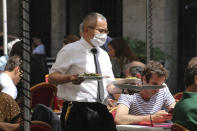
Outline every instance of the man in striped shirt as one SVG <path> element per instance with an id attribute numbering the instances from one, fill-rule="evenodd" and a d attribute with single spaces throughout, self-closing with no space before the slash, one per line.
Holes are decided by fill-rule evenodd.
<path id="1" fill-rule="evenodd" d="M 158 123 L 163 122 L 167 120 L 171 120 L 172 116 L 172 114 L 170 114 L 164 110 L 162 110 L 162 107 L 166 107 L 169 110 L 174 107 L 175 103 L 175 101 L 173 97 L 168 88 L 168 87 L 164 86 L 166 87 L 159 89 L 150 89 L 152 90 L 145 89 L 139 92 L 132 95 L 121 94 L 120 99 L 119 97 L 117 112 L 115 118 L 115 122 L 118 124 L 137 124 L 142 121 L 146 122 L 150 122 L 150 121 Z M 167 77 L 168 72 L 167 71 L 163 66 L 163 65 L 158 62 L 154 61 L 150 61 L 146 66 L 142 74 L 142 81 L 144 85 L 165 85 L 164 83 Z"/>

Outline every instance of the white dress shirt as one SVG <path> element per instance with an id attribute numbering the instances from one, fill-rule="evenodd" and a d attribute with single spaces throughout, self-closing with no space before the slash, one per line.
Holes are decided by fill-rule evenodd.
<path id="1" fill-rule="evenodd" d="M 50 71 L 50 73 L 57 72 L 59 72 L 63 74 L 76 74 L 91 73 L 95 73 L 96 71 L 94 61 L 94 57 L 91 51 L 92 47 L 89 43 L 87 43 L 82 37 L 80 40 L 70 44 L 64 46 L 59 52 L 57 56 L 56 61 L 53 65 Z M 98 82 L 95 80 L 85 80 L 79 85 L 72 84 L 71 82 L 63 84 L 58 85 L 58 89 L 57 93 L 58 97 L 60 97 L 68 101 L 89 102 L 96 102 Z M 112 71 L 112 67 L 109 56 L 104 50 L 99 47 L 97 47 L 98 53 L 98 59 L 100 64 L 102 75 L 103 76 L 109 76 L 110 78 L 103 79 L 104 89 L 104 97 L 106 101 L 108 94 L 106 87 L 113 79 L 114 81 L 114 76 Z"/>
<path id="2" fill-rule="evenodd" d="M 0 73 L 0 83 L 2 87 L 3 88 L 1 92 L 3 92 L 9 95 L 14 99 L 16 99 L 17 95 L 17 89 L 11 78 L 5 73 L 1 72 L 3 73 Z"/>

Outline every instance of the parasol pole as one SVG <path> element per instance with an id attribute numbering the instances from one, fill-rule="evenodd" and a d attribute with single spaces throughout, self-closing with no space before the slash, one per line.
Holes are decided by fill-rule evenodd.
<path id="1" fill-rule="evenodd" d="M 8 42 L 7 37 L 7 1 L 6 0 L 2 0 L 3 12 L 3 43 L 4 51 L 4 55 L 7 55 L 7 40 Z"/>

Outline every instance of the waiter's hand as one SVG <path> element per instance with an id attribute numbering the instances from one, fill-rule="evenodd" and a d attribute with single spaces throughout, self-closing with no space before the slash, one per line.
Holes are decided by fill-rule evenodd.
<path id="1" fill-rule="evenodd" d="M 84 80 L 84 79 L 79 77 L 78 78 L 79 74 L 73 74 L 75 75 L 71 75 L 70 79 L 73 84 L 81 84 Z"/>

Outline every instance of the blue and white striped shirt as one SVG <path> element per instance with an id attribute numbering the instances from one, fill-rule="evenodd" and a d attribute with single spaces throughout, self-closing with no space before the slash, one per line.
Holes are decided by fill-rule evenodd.
<path id="1" fill-rule="evenodd" d="M 163 84 L 166 86 L 164 88 L 160 89 L 158 93 L 151 97 L 149 101 L 145 101 L 140 95 L 139 93 L 135 93 L 134 95 L 121 94 L 121 95 L 118 101 L 118 104 L 122 104 L 126 105 L 129 109 L 129 114 L 138 115 L 144 115 L 153 114 L 162 109 L 162 107 L 166 107 L 166 108 L 175 102 L 175 101 L 167 86 L 167 85 Z"/>

